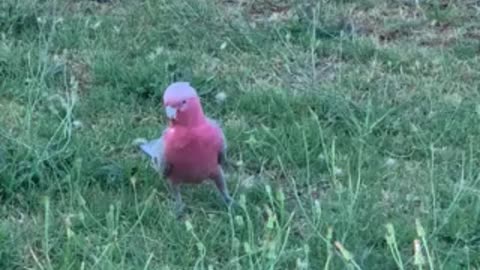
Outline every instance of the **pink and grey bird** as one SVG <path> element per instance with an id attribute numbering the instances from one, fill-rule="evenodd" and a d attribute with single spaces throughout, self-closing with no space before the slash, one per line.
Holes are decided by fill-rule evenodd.
<path id="1" fill-rule="evenodd" d="M 233 201 L 228 192 L 222 167 L 225 163 L 227 145 L 223 131 L 216 121 L 205 116 L 202 107 L 199 96 L 194 88 L 187 82 L 176 82 L 168 86 L 163 95 L 163 99 L 166 115 L 169 119 L 169 125 L 163 132 L 161 137 L 140 145 L 141 150 L 149 156 L 156 171 L 168 179 L 175 198 L 175 207 L 178 215 L 182 212 L 184 205 L 181 198 L 180 187 L 181 183 L 198 184 L 208 179 L 213 180 L 227 205 L 230 205 Z"/>

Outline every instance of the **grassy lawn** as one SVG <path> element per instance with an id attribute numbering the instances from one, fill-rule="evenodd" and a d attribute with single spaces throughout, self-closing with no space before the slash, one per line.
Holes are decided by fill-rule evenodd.
<path id="1" fill-rule="evenodd" d="M 59 0 L 3 0 L 0 4 L 0 269 L 480 269 L 480 2 L 464 0 L 385 1 L 241 0 L 129 0 L 119 1 Z M 182 192 L 189 214 L 179 221 L 174 216 L 172 199 L 164 179 L 157 175 L 134 143 L 134 139 L 158 137 L 166 122 L 161 102 L 165 86 L 176 80 L 190 81 L 201 96 L 206 114 L 221 121 L 229 144 L 227 173 L 229 189 L 242 208 L 229 212 L 212 183 L 184 187 Z"/>

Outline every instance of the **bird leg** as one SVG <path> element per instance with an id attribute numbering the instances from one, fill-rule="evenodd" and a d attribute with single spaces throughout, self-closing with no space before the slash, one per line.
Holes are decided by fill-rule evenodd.
<path id="1" fill-rule="evenodd" d="M 175 211 L 175 213 L 177 217 L 180 217 L 183 212 L 185 205 L 182 200 L 180 190 L 180 185 L 176 183 L 170 183 L 170 186 L 172 190 L 172 192 L 174 196 L 175 202 L 175 207 L 174 205 Z"/>
<path id="2" fill-rule="evenodd" d="M 222 168 L 219 169 L 219 173 L 217 176 L 213 177 L 213 179 L 217 188 L 221 194 L 224 201 L 228 206 L 230 206 L 235 203 L 234 201 L 229 194 L 228 188 L 227 188 L 224 175 Z"/>

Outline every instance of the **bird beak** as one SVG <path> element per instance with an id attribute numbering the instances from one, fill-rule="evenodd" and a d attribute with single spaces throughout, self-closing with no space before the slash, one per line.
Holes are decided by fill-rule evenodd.
<path id="1" fill-rule="evenodd" d="M 171 106 L 166 106 L 166 114 L 169 119 L 174 120 L 176 118 L 177 114 L 177 109 Z"/>

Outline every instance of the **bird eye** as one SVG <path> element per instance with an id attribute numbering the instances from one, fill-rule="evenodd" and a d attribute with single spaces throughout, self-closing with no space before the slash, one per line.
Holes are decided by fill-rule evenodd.
<path id="1" fill-rule="evenodd" d="M 186 102 L 188 101 L 184 100 L 183 99 L 182 104 L 186 104 Z"/>

